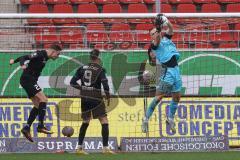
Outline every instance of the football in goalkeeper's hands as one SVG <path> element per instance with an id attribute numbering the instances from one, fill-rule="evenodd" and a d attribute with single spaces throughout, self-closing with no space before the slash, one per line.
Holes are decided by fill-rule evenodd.
<path id="1" fill-rule="evenodd" d="M 142 74 L 144 84 L 149 84 L 154 78 L 154 73 L 153 72 L 149 70 L 145 70 L 143 73 L 143 76 Z"/>
<path id="2" fill-rule="evenodd" d="M 71 137 L 74 133 L 74 129 L 70 126 L 65 126 L 62 130 L 62 134 L 67 137 Z"/>

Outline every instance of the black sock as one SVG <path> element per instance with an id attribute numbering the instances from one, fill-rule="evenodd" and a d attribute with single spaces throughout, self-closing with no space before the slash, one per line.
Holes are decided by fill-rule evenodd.
<path id="1" fill-rule="evenodd" d="M 30 128 L 33 122 L 36 118 L 38 114 L 38 108 L 35 107 L 34 106 L 30 112 L 30 114 L 27 121 L 28 127 Z"/>
<path id="2" fill-rule="evenodd" d="M 39 117 L 39 126 L 42 127 L 44 126 L 44 119 L 46 112 L 46 102 L 40 102 L 39 105 L 39 115 L 38 113 Z"/>
<path id="3" fill-rule="evenodd" d="M 102 124 L 102 134 L 103 146 L 106 147 L 108 146 L 109 132 L 109 128 L 108 124 Z"/>
<path id="4" fill-rule="evenodd" d="M 79 140 L 78 145 L 82 145 L 83 143 L 84 138 L 88 127 L 89 125 L 89 123 L 82 123 L 79 134 Z"/>

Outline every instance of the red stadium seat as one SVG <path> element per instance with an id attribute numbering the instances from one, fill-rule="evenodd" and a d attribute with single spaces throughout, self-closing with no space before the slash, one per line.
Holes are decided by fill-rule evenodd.
<path id="1" fill-rule="evenodd" d="M 82 4 L 78 6 L 78 13 L 98 13 L 98 9 L 96 5 L 94 4 Z"/>
<path id="2" fill-rule="evenodd" d="M 136 26 L 136 30 L 144 30 L 151 31 L 149 30 L 153 29 L 154 25 L 153 27 L 153 24 L 137 24 Z"/>
<path id="3" fill-rule="evenodd" d="M 122 7 L 118 4 L 105 4 L 107 5 L 103 5 L 103 8 L 102 13 L 122 13 Z M 123 23 L 126 21 L 123 19 L 103 19 L 103 22 L 108 23 Z"/>
<path id="4" fill-rule="evenodd" d="M 240 3 L 236 4 L 228 4 L 226 10 L 226 12 L 240 12 Z"/>
<path id="5" fill-rule="evenodd" d="M 240 32 L 235 32 L 234 35 L 233 39 L 235 40 L 233 41 L 239 42 L 240 36 Z"/>
<path id="6" fill-rule="evenodd" d="M 94 4 L 82 4 L 78 6 L 78 13 L 99 13 L 98 10 L 97 6 Z M 100 19 L 79 19 L 77 20 L 81 23 L 99 23 L 103 21 Z"/>
<path id="7" fill-rule="evenodd" d="M 180 4 L 193 3 L 192 0 L 169 0 L 169 3 L 176 4 Z"/>
<path id="8" fill-rule="evenodd" d="M 128 9 L 128 13 L 148 13 L 148 10 L 145 4 L 129 4 Z"/>
<path id="9" fill-rule="evenodd" d="M 161 13 L 172 13 L 172 6 L 169 4 L 161 4 Z M 155 14 L 156 10 L 156 5 L 153 5 L 153 11 Z"/>
<path id="10" fill-rule="evenodd" d="M 156 2 L 156 0 L 143 0 L 144 3 L 149 4 L 155 4 Z M 161 2 L 162 4 L 162 1 Z"/>
<path id="11" fill-rule="evenodd" d="M 131 42 L 128 42 L 124 43 L 120 43 L 117 48 L 117 49 L 124 50 L 135 50 L 139 48 L 139 46 L 135 43 Z"/>
<path id="12" fill-rule="evenodd" d="M 206 42 L 208 41 L 208 37 L 206 33 L 198 30 L 192 30 L 192 32 L 190 33 L 187 32 L 183 34 L 184 41 L 189 42 Z"/>
<path id="13" fill-rule="evenodd" d="M 177 13 L 195 13 L 196 11 L 196 6 L 192 4 L 179 4 L 177 7 Z"/>
<path id="14" fill-rule="evenodd" d="M 79 49 L 86 48 L 88 46 L 85 47 L 84 44 L 78 44 L 74 43 L 76 44 L 70 44 L 69 47 L 71 49 Z"/>
<path id="15" fill-rule="evenodd" d="M 235 25 L 235 30 L 240 30 L 240 23 L 239 23 Z"/>
<path id="16" fill-rule="evenodd" d="M 80 28 L 62 28 L 60 31 L 60 39 L 62 43 L 83 43 L 83 37 L 82 32 Z M 70 24 L 66 24 L 64 25 L 65 27 L 70 26 L 79 26 L 75 24 L 74 25 Z"/>
<path id="17" fill-rule="evenodd" d="M 193 0 L 194 3 L 200 3 L 198 4 L 205 3 L 217 3 L 217 0 Z"/>
<path id="18" fill-rule="evenodd" d="M 239 30 L 236 32 L 234 32 L 234 40 L 238 42 L 239 42 L 240 36 L 240 31 L 239 33 L 240 29 L 240 23 L 235 25 L 235 30 Z"/>
<path id="19" fill-rule="evenodd" d="M 210 36 L 210 40 L 213 42 L 218 42 L 216 43 L 221 42 L 232 41 L 233 39 L 233 38 L 229 32 L 214 32 L 216 33 L 211 33 Z"/>
<path id="20" fill-rule="evenodd" d="M 169 3 L 169 0 L 161 0 L 161 3 Z"/>
<path id="21" fill-rule="evenodd" d="M 134 39 L 133 33 L 131 32 L 130 27 L 128 24 L 113 24 L 111 28 L 111 32 L 109 36 L 110 40 L 114 42 L 129 41 L 133 41 Z"/>
<path id="22" fill-rule="evenodd" d="M 192 4 L 179 4 L 177 7 L 177 13 L 195 13 L 196 11 L 196 6 Z M 177 23 L 184 25 L 188 24 L 189 23 L 199 23 L 201 22 L 200 19 L 188 18 L 184 18 L 180 19 L 177 19 Z"/>
<path id="23" fill-rule="evenodd" d="M 189 48 L 189 45 L 184 43 L 177 43 L 176 46 L 178 48 L 184 49 Z"/>
<path id="24" fill-rule="evenodd" d="M 77 4 L 88 3 L 93 3 L 95 1 L 93 0 L 71 0 L 69 1 L 73 4 Z"/>
<path id="25" fill-rule="evenodd" d="M 222 30 L 229 30 L 229 26 L 226 24 L 219 24 L 221 25 L 216 25 L 208 27 L 210 31 L 211 30 L 215 31 Z"/>
<path id="26" fill-rule="evenodd" d="M 128 7 L 128 13 L 148 13 L 148 10 L 145 4 L 129 4 Z M 151 22 L 151 20 L 149 19 L 143 18 L 145 19 L 129 19 L 128 22 L 133 23 L 144 23 Z"/>
<path id="27" fill-rule="evenodd" d="M 149 49 L 150 45 L 148 42 L 147 44 L 145 44 L 143 48 L 145 49 Z"/>
<path id="28" fill-rule="evenodd" d="M 119 0 L 120 3 L 128 4 L 133 3 L 142 3 L 142 0 Z"/>
<path id="29" fill-rule="evenodd" d="M 216 0 L 220 3 L 239 3 L 239 0 Z"/>
<path id="30" fill-rule="evenodd" d="M 33 4 L 31 5 L 30 5 L 28 9 L 28 13 L 49 13 L 47 5 L 41 4 Z M 51 23 L 51 19 L 28 19 L 28 23 L 32 24 L 47 23 Z"/>
<path id="31" fill-rule="evenodd" d="M 140 31 L 145 33 L 137 33 L 136 36 L 136 41 L 139 42 L 147 42 L 151 41 L 151 36 L 150 38 L 149 31 L 153 28 L 153 24 L 138 24 L 137 23 L 136 28 L 135 30 L 140 32 Z"/>
<path id="32" fill-rule="evenodd" d="M 221 6 L 218 4 L 204 4 L 203 3 L 201 12 L 206 13 L 207 13 L 221 12 Z"/>
<path id="33" fill-rule="evenodd" d="M 114 43 L 110 43 L 106 42 L 107 43 L 99 43 L 95 44 L 94 48 L 96 49 L 109 50 L 117 49 L 118 45 L 119 44 Z"/>
<path id="34" fill-rule="evenodd" d="M 69 3 L 69 1 L 67 0 L 46 0 L 44 1 L 48 4 L 60 4 Z"/>
<path id="35" fill-rule="evenodd" d="M 235 43 L 220 43 L 219 48 L 237 48 L 237 44 Z"/>
<path id="36" fill-rule="evenodd" d="M 107 5 L 103 5 L 103 8 L 102 13 L 121 13 L 122 11 L 122 7 L 118 4 L 105 4 Z"/>
<path id="37" fill-rule="evenodd" d="M 120 43 L 100 43 L 99 45 L 99 43 L 94 46 L 94 48 L 98 49 L 109 50 L 117 49 L 124 50 L 135 49 L 139 48 L 137 44 L 130 42 L 125 42 Z"/>
<path id="38" fill-rule="evenodd" d="M 117 0 L 95 0 L 95 3 L 98 4 L 106 4 L 119 3 L 119 1 Z"/>
<path id="39" fill-rule="evenodd" d="M 87 29 L 88 29 L 87 38 L 89 42 L 96 43 L 101 43 L 109 41 L 107 33 L 105 32 L 105 28 L 103 24 L 88 24 Z"/>
<path id="40" fill-rule="evenodd" d="M 58 4 L 54 5 L 53 9 L 53 13 L 73 13 L 73 10 L 72 5 L 66 4 Z M 53 19 L 53 22 L 56 23 L 61 23 L 59 24 L 64 23 L 76 23 L 76 20 L 74 19 L 67 19 L 61 18 L 63 19 Z"/>
<path id="41" fill-rule="evenodd" d="M 196 43 L 195 46 L 195 48 L 203 49 L 204 48 L 213 48 L 212 44 L 210 43 Z"/>
<path id="42" fill-rule="evenodd" d="M 37 28 L 35 32 L 35 39 L 36 43 L 41 44 L 51 43 L 55 42 L 59 42 L 59 37 L 57 36 L 56 29 L 53 25 L 45 24 L 41 24 L 43 25 L 39 25 L 37 26 L 41 28 Z M 46 26 L 50 26 L 52 28 L 47 28 Z"/>
<path id="43" fill-rule="evenodd" d="M 173 42 L 183 42 L 183 34 L 181 33 L 177 33 L 177 32 L 173 34 L 172 39 Z"/>
<path id="44" fill-rule="evenodd" d="M 45 3 L 44 0 L 20 0 L 20 3 L 23 4 L 44 4 Z"/>

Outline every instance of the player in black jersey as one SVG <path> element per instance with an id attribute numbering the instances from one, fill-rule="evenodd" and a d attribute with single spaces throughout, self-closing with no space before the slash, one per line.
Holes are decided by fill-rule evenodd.
<path id="1" fill-rule="evenodd" d="M 37 129 L 39 133 L 51 134 L 53 133 L 44 126 L 44 119 L 46 112 L 47 98 L 37 83 L 39 77 L 46 63 L 49 59 L 53 59 L 54 61 L 59 55 L 61 50 L 62 50 L 60 46 L 58 45 L 52 44 L 49 49 L 45 50 L 38 50 L 32 54 L 19 57 L 16 59 L 10 59 L 10 63 L 11 65 L 15 63 L 19 62 L 21 67 L 23 70 L 23 72 L 20 79 L 20 83 L 26 92 L 28 96 L 32 101 L 34 105 L 34 106 L 31 111 L 27 122 L 27 125 L 23 127 L 21 131 L 24 136 L 30 141 L 33 142 L 32 136 L 31 136 L 30 132 L 30 128 L 37 115 L 38 115 L 39 119 L 39 123 Z"/>
<path id="2" fill-rule="evenodd" d="M 81 106 L 82 116 L 83 122 L 80 129 L 78 147 L 77 153 L 82 154 L 88 154 L 83 150 L 83 146 L 82 146 L 85 135 L 91 119 L 98 119 L 102 125 L 103 151 L 103 153 L 113 153 L 108 147 L 109 128 L 108 124 L 108 120 L 105 106 L 101 92 L 101 84 L 102 84 L 105 92 L 107 101 L 107 105 L 109 105 L 110 99 L 109 88 L 108 81 L 105 74 L 105 70 L 100 64 L 101 60 L 99 58 L 100 51 L 94 48 L 90 53 L 90 58 L 91 62 L 87 65 L 82 66 L 78 69 L 73 77 L 70 82 L 70 85 L 75 88 L 80 90 L 81 100 Z M 77 83 L 78 80 L 81 80 L 80 84 Z"/>

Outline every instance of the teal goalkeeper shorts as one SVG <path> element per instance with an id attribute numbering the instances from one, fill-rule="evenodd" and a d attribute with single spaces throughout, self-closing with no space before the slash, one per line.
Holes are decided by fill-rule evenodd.
<path id="1" fill-rule="evenodd" d="M 157 86 L 157 91 L 161 93 L 169 94 L 173 92 L 180 92 L 182 87 L 182 81 L 179 66 L 175 66 L 174 68 L 166 68 L 166 71 L 160 76 L 159 80 L 159 84 Z"/>

